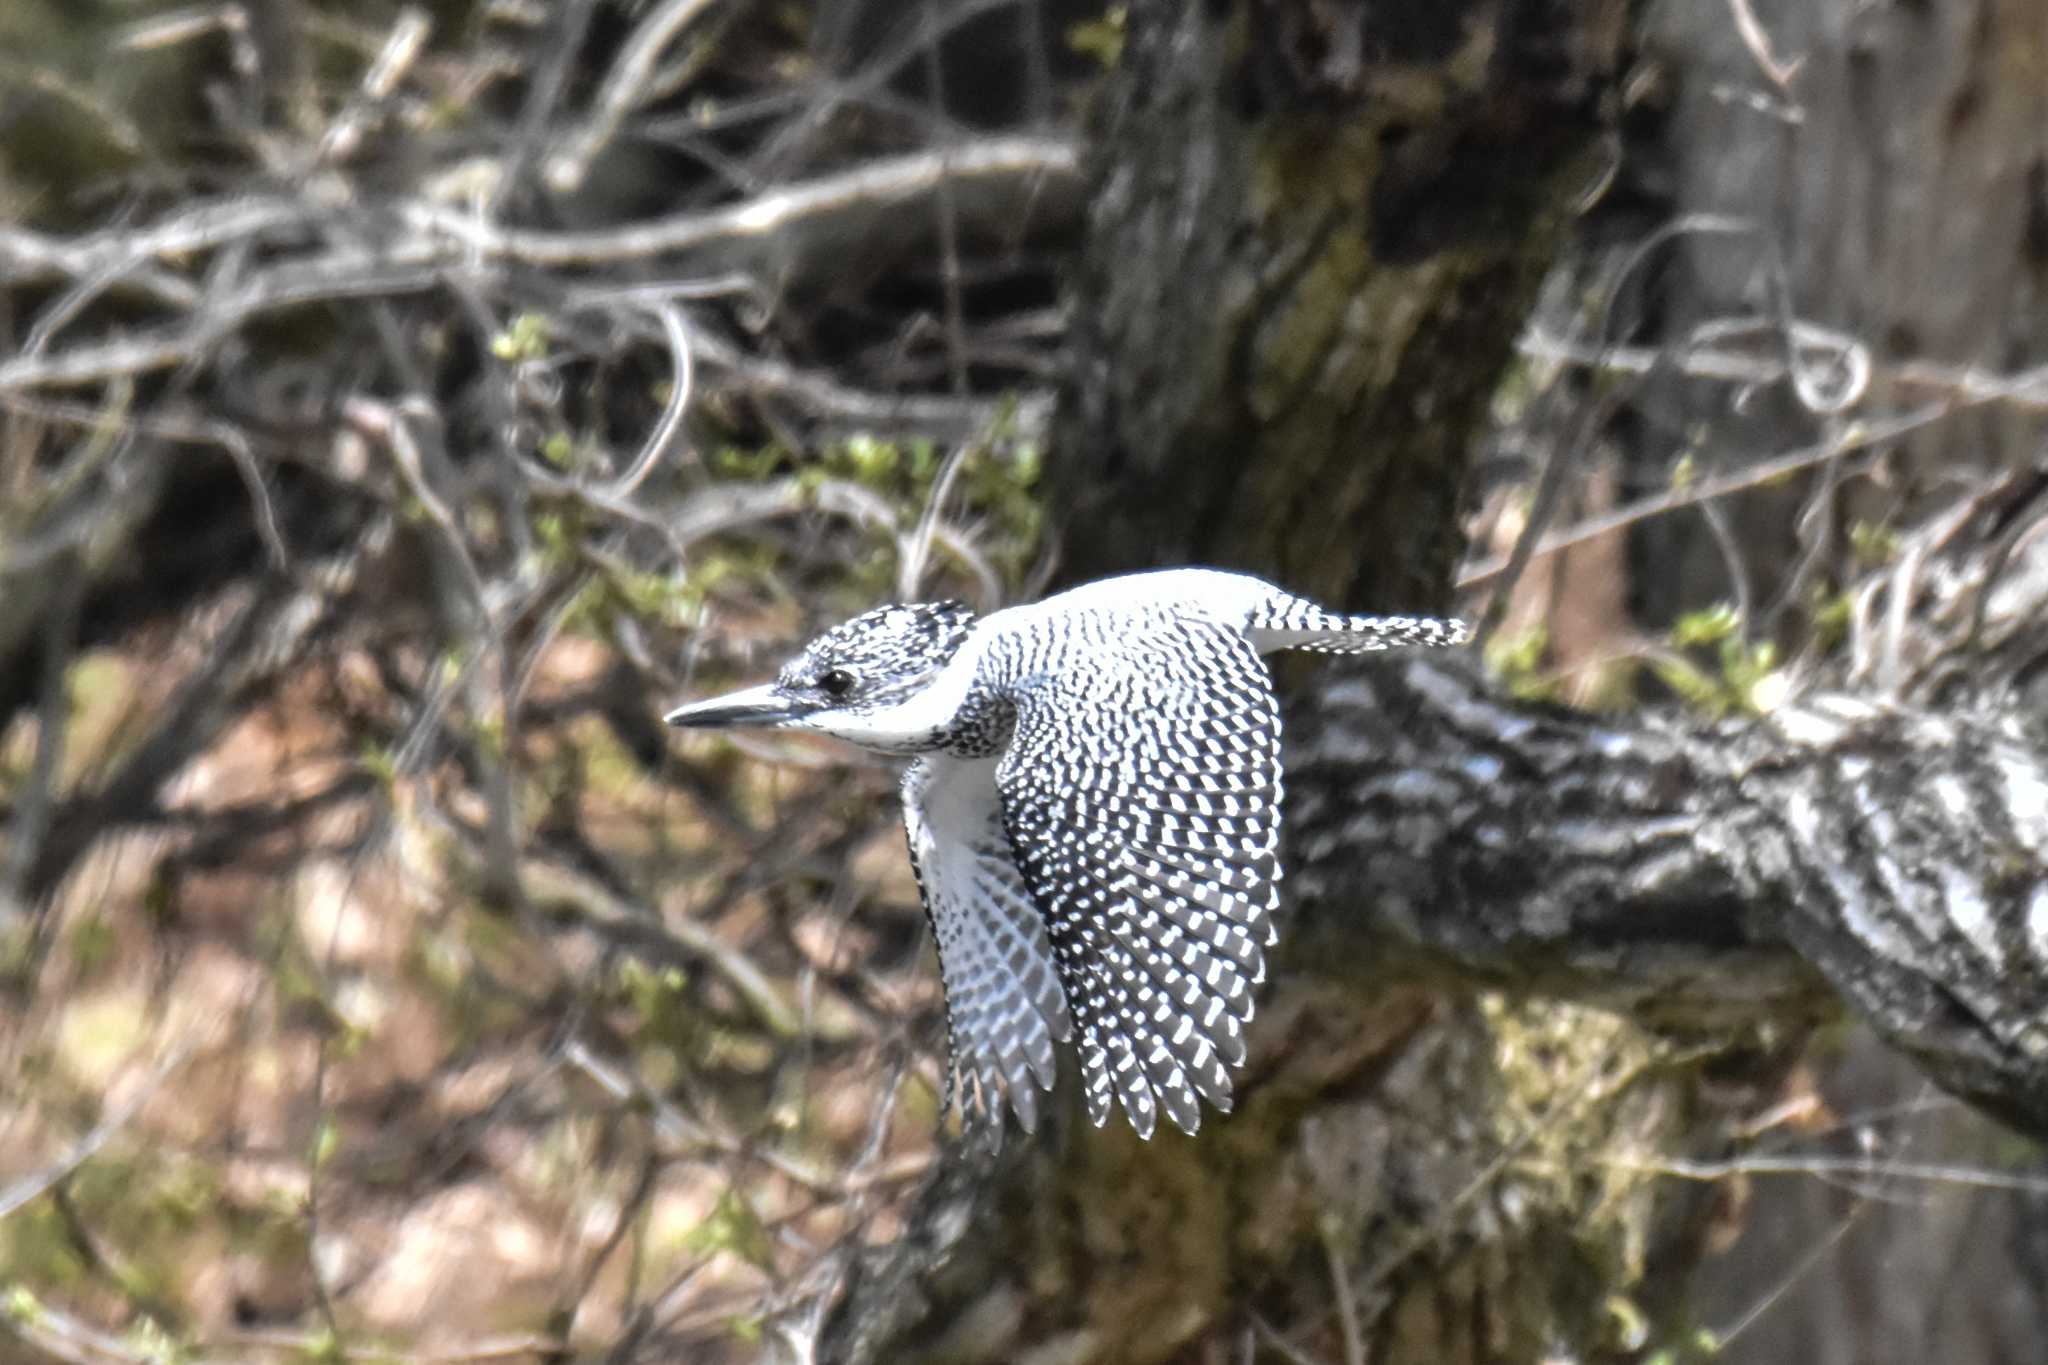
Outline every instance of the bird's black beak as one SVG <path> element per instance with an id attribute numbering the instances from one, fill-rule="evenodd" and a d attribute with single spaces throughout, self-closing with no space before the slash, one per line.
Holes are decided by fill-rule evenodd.
<path id="1" fill-rule="evenodd" d="M 663 716 L 667 724 L 687 728 L 773 728 L 797 719 L 809 709 L 781 692 L 772 684 L 765 684 L 678 708 Z"/>

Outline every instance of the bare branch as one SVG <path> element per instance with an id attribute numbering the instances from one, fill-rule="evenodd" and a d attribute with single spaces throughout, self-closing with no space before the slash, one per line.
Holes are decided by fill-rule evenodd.
<path id="1" fill-rule="evenodd" d="M 694 376 L 691 338 L 681 311 L 671 302 L 664 301 L 655 305 L 653 309 L 662 326 L 675 366 L 669 397 L 660 420 L 633 463 L 614 480 L 597 490 L 597 496 L 608 499 L 628 500 L 677 442 L 689 404 Z"/>
<path id="2" fill-rule="evenodd" d="M 580 188 L 592 159 L 610 142 L 624 118 L 642 100 L 657 61 L 673 40 L 715 0 L 661 0 L 633 31 L 604 78 L 583 125 L 564 137 L 545 165 L 545 176 L 550 189 L 561 195 Z"/>
<path id="3" fill-rule="evenodd" d="M 392 94 L 419 57 L 432 31 L 432 20 L 420 9 L 409 7 L 401 9 L 381 50 L 364 74 L 355 93 L 321 137 L 312 155 L 313 166 L 320 167 L 349 160 L 357 151 L 365 125 Z"/>
<path id="4" fill-rule="evenodd" d="M 59 1161 L 19 1179 L 0 1190 L 0 1219 L 6 1218 L 76 1172 L 125 1129 L 162 1088 L 180 1070 L 192 1053 L 189 1046 L 180 1046 L 156 1066 L 149 1078 L 137 1086 L 127 1098 L 76 1142 Z"/>
<path id="5" fill-rule="evenodd" d="M 1723 475 L 1699 479 L 1688 484 L 1633 501 L 1613 511 L 1543 537 L 1533 551 L 1532 559 L 1550 555 L 1644 520 L 1711 499 L 1768 485 L 1773 481 L 1847 455 L 1882 445 L 1947 418 L 1968 404 L 1941 402 L 1922 406 L 1898 417 L 1845 426 L 1839 434 L 1814 445 L 1758 462 Z M 1462 590 L 1486 585 L 1508 568 L 1506 557 L 1495 557 L 1461 571 L 1456 584 Z"/>
<path id="6" fill-rule="evenodd" d="M 473 259 L 499 260 L 546 268 L 564 268 L 685 254 L 712 246 L 766 240 L 804 223 L 867 208 L 892 206 L 931 192 L 948 183 L 977 182 L 1030 188 L 1039 181 L 1070 184 L 1079 171 L 1076 150 L 1071 142 L 1046 138 L 996 137 L 948 148 L 945 152 L 921 152 L 880 161 L 832 175 L 783 187 L 739 204 L 621 227 L 584 232 L 565 232 L 499 227 L 446 208 L 417 201 L 396 206 L 395 213 L 422 238 L 393 249 L 392 256 L 403 263 L 425 257 L 447 259 L 451 246 Z"/>
<path id="7" fill-rule="evenodd" d="M 1742 40 L 1766 78 L 1789 99 L 1791 95 L 1790 84 L 1805 62 L 1803 57 L 1784 62 L 1775 57 L 1769 39 L 1755 13 L 1750 0 L 1728 0 L 1730 11 Z"/>

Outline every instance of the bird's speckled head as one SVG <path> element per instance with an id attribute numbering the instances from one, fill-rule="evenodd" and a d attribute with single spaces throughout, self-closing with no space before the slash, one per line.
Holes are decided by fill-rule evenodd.
<path id="1" fill-rule="evenodd" d="M 820 635 L 782 669 L 774 682 L 679 708 L 666 716 L 668 723 L 689 728 L 798 728 L 833 735 L 888 752 L 916 752 L 935 743 L 958 700 L 930 696 L 930 688 L 970 636 L 976 617 L 963 602 L 946 601 L 883 607 L 854 618 Z"/>
<path id="2" fill-rule="evenodd" d="M 892 705 L 921 688 L 945 666 L 968 636 L 976 616 L 962 601 L 949 601 L 893 605 L 866 612 L 818 636 L 779 672 L 776 687 L 791 697 L 809 697 L 835 710 L 871 711 Z"/>

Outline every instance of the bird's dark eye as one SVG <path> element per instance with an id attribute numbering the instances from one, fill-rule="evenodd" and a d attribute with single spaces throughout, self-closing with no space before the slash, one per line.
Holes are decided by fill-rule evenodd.
<path id="1" fill-rule="evenodd" d="M 836 698 L 845 696 L 853 690 L 856 681 L 852 674 L 842 669 L 833 669 L 825 672 L 818 677 L 816 685 L 823 693 Z"/>

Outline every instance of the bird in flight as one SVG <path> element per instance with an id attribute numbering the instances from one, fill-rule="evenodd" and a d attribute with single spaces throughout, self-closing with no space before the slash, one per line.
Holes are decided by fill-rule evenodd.
<path id="1" fill-rule="evenodd" d="M 1101 1127 L 1119 1102 L 1138 1135 L 1150 1138 L 1161 1111 L 1186 1133 L 1198 1130 L 1202 1100 L 1227 1113 L 1267 949 L 1275 940 L 1281 793 L 1280 716 L 1263 654 L 1286 648 L 1339 653 L 1464 644 L 1470 633 L 1458 620 L 1336 614 L 1250 575 L 1191 568 L 1117 576 L 980 618 L 960 601 L 882 606 L 819 635 L 769 683 L 670 711 L 667 723 L 690 728 L 759 727 L 817 732 L 888 754 L 916 756 L 901 785 L 911 860 L 938 949 L 950 1044 L 945 1105 L 958 1104 L 967 1132 L 1000 1136 L 1005 1101 L 1028 1133 L 1055 1075 L 1055 1043 L 1077 1043 L 1089 1118 Z"/>

